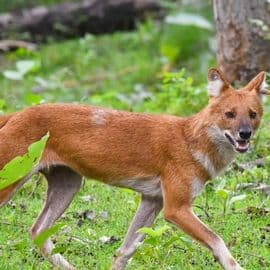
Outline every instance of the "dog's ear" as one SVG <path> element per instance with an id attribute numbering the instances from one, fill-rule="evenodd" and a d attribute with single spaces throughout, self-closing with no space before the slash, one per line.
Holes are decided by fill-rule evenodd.
<path id="1" fill-rule="evenodd" d="M 216 97 L 220 95 L 225 89 L 229 88 L 230 84 L 228 82 L 224 77 L 221 71 L 215 68 L 210 68 L 208 72 L 208 83 L 207 87 L 208 91 L 210 97 Z"/>
<path id="2" fill-rule="evenodd" d="M 249 82 L 244 88 L 245 90 L 250 91 L 254 91 L 254 90 L 260 95 L 270 95 L 270 91 L 268 89 L 267 91 L 267 86 L 268 86 L 266 82 L 266 72 L 264 71 L 262 71 Z"/>

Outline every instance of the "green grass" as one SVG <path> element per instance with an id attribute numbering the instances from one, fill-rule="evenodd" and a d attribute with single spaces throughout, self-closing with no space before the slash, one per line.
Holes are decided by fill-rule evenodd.
<path id="1" fill-rule="evenodd" d="M 88 180 L 60 221 L 65 223 L 66 227 L 52 237 L 57 242 L 56 247 L 61 249 L 66 257 L 80 269 L 108 269 L 115 249 L 120 245 L 139 200 L 139 196 L 134 193 L 111 187 Z M 225 216 L 222 215 L 222 202 L 215 193 L 213 189 L 209 189 L 209 207 L 207 211 L 210 218 L 206 217 L 205 212 L 195 207 L 195 211 L 205 223 L 222 236 L 229 246 L 234 255 L 246 269 L 269 269 L 270 265 L 269 256 L 269 233 L 263 229 L 269 226 L 269 216 L 257 212 L 247 214 L 247 209 L 254 207 L 262 208 L 270 203 L 258 192 L 249 193 L 245 201 L 237 203 L 234 210 L 229 209 Z M 45 195 L 45 185 L 42 179 L 32 195 L 32 193 L 37 181 L 33 180 L 23 187 L 14 198 L 11 204 L 1 209 L 0 238 L 1 269 L 21 269 L 23 262 L 23 269 L 50 269 L 49 263 L 41 257 L 28 236 L 28 229 L 37 215 L 41 206 L 41 202 Z M 194 242 L 191 247 L 179 240 L 183 233 L 172 226 L 165 234 L 159 238 L 157 245 L 143 244 L 139 249 L 127 269 L 146 269 L 145 265 L 150 269 L 219 269 L 209 252 L 204 248 Z M 79 219 L 78 214 L 91 209 L 96 215 L 95 221 L 83 220 L 81 226 L 78 225 Z M 103 236 L 114 236 L 120 241 L 110 244 L 103 244 L 98 241 Z M 165 226 L 165 222 L 161 214 L 153 227 Z M 205 193 L 194 204 L 204 208 L 205 198 Z M 86 204 L 83 199 L 84 195 L 92 195 L 92 200 Z M 102 211 L 108 212 L 108 220 L 99 216 Z"/>
<path id="2" fill-rule="evenodd" d="M 159 112 L 162 105 L 162 111 L 184 113 L 197 110 L 205 104 L 205 83 L 201 78 L 199 59 L 193 59 L 192 69 L 184 62 L 173 64 L 176 69 L 186 65 L 187 74 L 192 74 L 196 84 L 190 84 L 185 74 L 179 75 L 179 85 L 163 86 L 160 80 L 165 59 L 160 55 L 160 46 L 162 31 L 159 27 L 148 22 L 132 33 L 119 33 L 97 37 L 90 36 L 80 39 L 44 45 L 36 52 L 30 53 L 21 50 L 1 56 L 0 70 L 15 69 L 16 62 L 23 59 L 36 61 L 37 67 L 27 74 L 22 81 L 13 81 L 0 76 L 1 89 L 0 98 L 6 102 L 2 104 L 2 111 L 7 112 L 20 109 L 43 100 L 47 102 L 78 102 L 131 110 Z M 262 168 L 252 169 L 241 173 L 231 169 L 224 176 L 215 180 L 195 202 L 194 210 L 206 224 L 223 237 L 235 257 L 247 269 L 270 269 L 270 260 L 269 213 L 270 205 L 269 198 L 257 191 L 239 191 L 235 189 L 237 183 L 254 182 L 264 182 L 269 184 L 269 162 Z M 139 201 L 139 196 L 133 192 L 107 186 L 94 181 L 86 180 L 84 185 L 65 214 L 59 221 L 67 225 L 52 237 L 58 249 L 79 269 L 108 269 L 114 252 L 120 245 Z M 51 269 L 50 264 L 40 256 L 37 249 L 29 238 L 28 230 L 41 209 L 42 203 L 45 196 L 46 184 L 43 178 L 34 177 L 21 188 L 7 206 L 1 209 L 0 230 L 0 269 L 40 269 Z M 146 243 L 140 246 L 138 251 L 130 263 L 127 269 L 161 269 L 220 269 L 208 250 L 196 243 L 188 244 L 188 237 L 171 224 L 170 229 L 157 239 L 157 244 Z M 253 149 L 251 153 L 239 157 L 238 162 L 245 162 L 263 156 L 270 157 L 270 107 L 268 101 L 263 124 L 253 144 Z M 223 178 L 225 180 L 223 188 L 230 192 L 230 196 L 244 194 L 248 195 L 245 199 L 236 203 L 223 214 L 224 201 L 216 192 Z M 88 210 L 94 211 L 96 218 L 92 220 L 80 219 L 81 213 Z M 117 241 L 103 245 L 98 239 L 103 236 L 115 236 Z M 166 224 L 161 213 L 153 227 L 161 227 Z M 108 212 L 108 220 L 99 216 L 102 210 Z M 91 195 L 93 200 L 86 202 L 82 199 L 86 195 Z M 199 103 L 191 103 L 194 96 L 198 97 Z M 37 93 L 36 99 L 30 96 Z M 188 63 L 193 58 L 191 54 Z M 180 103 L 182 108 L 177 109 Z"/>

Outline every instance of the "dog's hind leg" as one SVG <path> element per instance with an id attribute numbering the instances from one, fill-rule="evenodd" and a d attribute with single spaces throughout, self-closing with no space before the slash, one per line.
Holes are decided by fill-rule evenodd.
<path id="1" fill-rule="evenodd" d="M 117 252 L 116 256 L 113 262 L 111 270 L 120 270 L 124 269 L 128 261 L 132 256 L 135 252 L 139 244 L 144 240 L 145 234 L 137 232 L 140 228 L 145 227 L 151 226 L 157 216 L 163 207 L 163 203 L 162 198 L 152 198 L 142 195 L 141 202 L 136 213 L 125 238 L 124 242 L 120 248 Z"/>
<path id="2" fill-rule="evenodd" d="M 10 200 L 12 196 L 15 192 L 24 182 L 23 180 L 16 182 L 9 186 L 1 190 L 0 191 L 0 207 L 2 207 Z"/>
<path id="3" fill-rule="evenodd" d="M 43 172 L 46 177 L 48 182 L 47 197 L 43 209 L 34 225 L 32 227 L 30 232 L 33 239 L 43 231 L 51 227 L 54 223 L 62 214 L 69 205 L 77 191 L 80 189 L 82 181 L 82 177 L 68 168 L 66 167 L 60 166 L 58 167 L 54 167 L 47 171 Z M 41 248 L 41 251 L 44 256 L 48 258 L 53 265 L 62 269 L 68 270 L 75 269 L 66 259 L 59 254 L 55 254 L 51 255 L 54 246 L 51 240 L 47 239 Z"/>
<path id="4" fill-rule="evenodd" d="M 36 173 L 38 172 L 38 165 L 35 169 L 34 167 L 31 172 L 20 180 L 1 190 L 0 191 L 0 208 L 6 204 L 20 187 Z"/>

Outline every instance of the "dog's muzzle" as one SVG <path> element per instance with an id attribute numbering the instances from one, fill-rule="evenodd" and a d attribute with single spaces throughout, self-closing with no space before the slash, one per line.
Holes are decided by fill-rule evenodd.
<path id="1" fill-rule="evenodd" d="M 251 131 L 249 134 L 245 134 L 241 136 L 240 132 L 239 135 L 240 139 L 235 139 L 230 133 L 226 131 L 225 134 L 225 136 L 231 145 L 232 145 L 236 152 L 243 153 L 247 152 L 247 151 L 249 148 L 250 143 Z"/>

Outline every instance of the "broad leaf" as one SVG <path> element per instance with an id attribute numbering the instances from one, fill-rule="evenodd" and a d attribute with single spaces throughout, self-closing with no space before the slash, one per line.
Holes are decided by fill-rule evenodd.
<path id="1" fill-rule="evenodd" d="M 234 196 L 230 199 L 229 204 L 230 205 L 231 205 L 236 202 L 239 201 L 244 200 L 246 198 L 246 194 L 241 194 L 243 195 Z"/>
<path id="2" fill-rule="evenodd" d="M 51 255 L 59 253 L 63 253 L 67 250 L 67 246 L 56 246 L 58 247 L 54 247 L 51 253 Z"/>
<path id="3" fill-rule="evenodd" d="M 196 14 L 183 13 L 179 13 L 175 15 L 170 15 L 165 18 L 165 22 L 169 24 L 186 25 L 191 25 L 202 29 L 211 30 L 213 28 L 211 23 L 203 17 Z"/>
<path id="4" fill-rule="evenodd" d="M 6 164 L 2 170 L 0 172 L 0 190 L 18 181 L 23 177 L 30 173 L 33 167 L 37 165 L 39 161 L 42 154 L 44 148 L 49 137 L 49 134 L 47 134 L 41 138 L 42 139 L 32 144 L 28 147 L 28 151 L 25 155 L 16 157 Z"/>
<path id="5" fill-rule="evenodd" d="M 152 237 L 156 237 L 155 231 L 151 228 L 149 227 L 142 227 L 144 228 L 140 228 L 137 232 L 143 233 Z"/>
<path id="6" fill-rule="evenodd" d="M 43 101 L 41 97 L 42 96 L 40 96 L 36 94 L 31 93 L 27 93 L 25 96 L 25 100 L 27 104 L 31 105 L 35 105 L 39 104 Z"/>
<path id="7" fill-rule="evenodd" d="M 165 225 L 161 227 L 160 228 L 154 229 L 148 227 L 144 227 L 139 229 L 138 232 L 145 233 L 145 234 L 155 238 L 160 236 L 166 231 L 170 228 L 169 226 Z"/>
<path id="8" fill-rule="evenodd" d="M 191 248 L 193 244 L 193 243 L 192 239 L 184 236 L 182 236 L 179 238 L 190 250 Z"/>
<path id="9" fill-rule="evenodd" d="M 229 194 L 229 191 L 228 191 L 224 189 L 218 189 L 217 191 L 216 189 L 216 194 L 220 197 L 224 199 L 227 199 Z"/>
<path id="10" fill-rule="evenodd" d="M 0 99 L 0 109 L 4 109 L 6 106 L 6 101 L 4 99 Z"/>
<path id="11" fill-rule="evenodd" d="M 19 73 L 23 75 L 27 74 L 29 72 L 35 68 L 36 64 L 36 62 L 31 60 L 20 60 L 22 61 L 17 61 L 16 63 L 16 67 Z"/>
<path id="12" fill-rule="evenodd" d="M 3 72 L 4 77 L 8 78 L 6 79 L 15 80 L 22 80 L 23 78 L 23 74 L 19 73 L 21 72 L 11 70 L 7 70 Z"/>
<path id="13" fill-rule="evenodd" d="M 36 245 L 40 248 L 49 237 L 59 231 L 64 225 L 65 224 L 56 224 L 55 226 L 51 227 L 48 229 L 43 231 L 38 235 L 35 237 L 33 241 L 35 245 Z"/>

